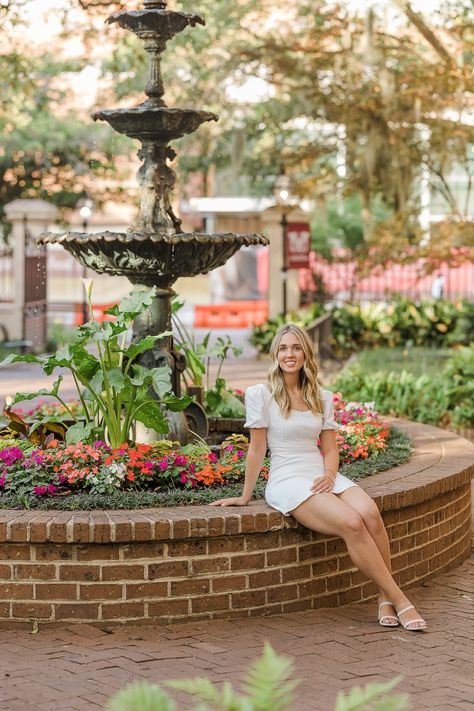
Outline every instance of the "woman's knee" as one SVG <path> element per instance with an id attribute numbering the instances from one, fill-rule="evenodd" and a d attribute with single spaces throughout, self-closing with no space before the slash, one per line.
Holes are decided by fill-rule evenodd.
<path id="1" fill-rule="evenodd" d="M 362 518 L 365 524 L 369 531 L 374 532 L 378 532 L 384 528 L 384 524 L 378 508 L 376 504 L 372 501 L 367 505 L 361 513 Z"/>
<path id="2" fill-rule="evenodd" d="M 340 534 L 344 539 L 349 538 L 360 538 L 365 536 L 368 532 L 366 525 L 361 515 L 354 511 L 355 512 L 345 517 L 341 525 L 341 532 Z"/>

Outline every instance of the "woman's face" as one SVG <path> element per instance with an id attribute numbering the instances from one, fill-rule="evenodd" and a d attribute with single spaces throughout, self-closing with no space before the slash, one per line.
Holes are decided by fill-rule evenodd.
<path id="1" fill-rule="evenodd" d="M 277 353 L 277 358 L 279 366 L 284 373 L 297 373 L 302 369 L 304 362 L 304 353 L 303 348 L 297 336 L 290 332 L 283 335 L 280 341 Z"/>

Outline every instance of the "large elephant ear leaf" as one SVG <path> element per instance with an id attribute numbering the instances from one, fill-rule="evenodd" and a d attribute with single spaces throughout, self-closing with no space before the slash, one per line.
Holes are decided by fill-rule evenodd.
<path id="1" fill-rule="evenodd" d="M 9 405 L 9 411 L 15 405 L 21 402 L 33 399 L 37 397 L 41 397 L 48 396 L 57 397 L 59 390 L 61 384 L 63 380 L 63 376 L 61 374 L 53 384 L 53 386 L 50 390 L 43 388 L 33 393 L 17 393 L 14 397 L 13 401 Z"/>
<path id="2" fill-rule="evenodd" d="M 137 356 L 146 351 L 154 347 L 156 341 L 160 340 L 164 338 L 173 336 L 171 331 L 166 331 L 162 333 L 157 335 L 151 335 L 147 336 L 137 343 L 133 343 L 124 351 L 124 355 L 130 360 L 134 360 Z"/>
<path id="3" fill-rule="evenodd" d="M 150 306 L 156 294 L 156 288 L 154 287 L 148 290 L 137 289 L 133 290 L 129 296 L 122 299 L 118 306 L 118 311 L 117 316 L 128 320 L 132 320 Z"/>
<path id="4" fill-rule="evenodd" d="M 4 359 L 0 363 L 0 367 L 4 367 L 18 362 L 33 363 L 43 363 L 44 360 L 33 354 L 11 354 Z"/>
<path id="5" fill-rule="evenodd" d="M 135 419 L 143 423 L 145 426 L 158 432 L 165 433 L 169 431 L 169 425 L 159 405 L 151 399 L 149 399 L 138 408 L 135 414 Z"/>
<path id="6" fill-rule="evenodd" d="M 152 387 L 158 395 L 161 398 L 172 390 L 171 377 L 171 370 L 167 365 L 162 367 L 153 369 Z"/>
<path id="7" fill-rule="evenodd" d="M 82 441 L 87 441 L 93 431 L 95 427 L 94 422 L 85 423 L 83 422 L 78 422 L 73 425 L 67 429 L 65 437 L 66 443 L 71 444 L 75 444 Z"/>

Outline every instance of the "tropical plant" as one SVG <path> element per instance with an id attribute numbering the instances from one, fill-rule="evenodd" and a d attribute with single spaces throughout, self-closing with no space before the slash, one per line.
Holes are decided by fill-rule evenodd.
<path id="1" fill-rule="evenodd" d="M 253 662 L 245 678 L 243 687 L 245 695 L 237 693 L 228 681 L 219 687 L 206 678 L 180 679 L 163 682 L 163 686 L 186 692 L 197 700 L 197 705 L 193 706 L 194 711 L 289 711 L 295 700 L 295 690 L 300 681 L 291 678 L 294 672 L 294 664 L 290 658 L 282 655 L 277 655 L 269 643 L 265 641 L 263 655 Z M 400 680 L 400 676 L 388 682 L 377 684 L 370 684 L 363 688 L 356 687 L 347 694 L 339 692 L 334 711 L 402 711 L 408 708 L 407 695 L 386 696 Z M 177 711 L 177 707 L 171 696 L 158 685 L 140 681 L 131 684 L 112 698 L 108 706 L 109 711 Z"/>
<path id="2" fill-rule="evenodd" d="M 147 336 L 140 341 L 127 346 L 127 337 L 133 321 L 149 307 L 155 295 L 155 290 L 136 290 L 118 304 L 106 311 L 115 320 L 99 322 L 94 319 L 77 328 L 75 341 L 60 348 L 55 354 L 45 357 L 30 354 L 9 356 L 0 363 L 2 367 L 19 362 L 37 363 L 48 377 L 58 368 L 70 370 L 84 411 L 79 418 L 59 394 L 63 376 L 59 375 L 51 390 L 42 389 L 36 392 L 16 395 L 9 407 L 7 415 L 16 404 L 40 396 L 52 396 L 64 406 L 65 416 L 55 415 L 39 417 L 29 428 L 30 435 L 42 427 L 63 424 L 66 418 L 74 423 L 67 428 L 65 436 L 67 443 L 107 440 L 114 449 L 132 439 L 136 423 L 141 422 L 147 427 L 162 433 L 169 432 L 169 427 L 164 408 L 176 411 L 182 410 L 191 402 L 189 397 L 178 398 L 172 391 L 169 367 L 147 368 L 138 363 L 140 354 L 154 347 L 158 340 L 171 336 L 170 332 Z M 92 316 L 91 292 L 90 285 L 86 291 Z M 8 425 L 8 419 L 1 424 Z"/>

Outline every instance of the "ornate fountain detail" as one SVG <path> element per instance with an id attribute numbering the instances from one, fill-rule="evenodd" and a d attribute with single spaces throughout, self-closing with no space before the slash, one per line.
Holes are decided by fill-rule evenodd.
<path id="1" fill-rule="evenodd" d="M 242 245 L 268 245 L 268 240 L 260 235 L 183 233 L 181 222 L 172 209 L 171 198 L 176 180 L 175 173 L 169 164 L 177 155 L 168 144 L 172 141 L 197 130 L 202 123 L 219 119 L 214 113 L 188 108 L 169 108 L 163 99 L 164 89 L 161 73 L 161 55 L 166 47 L 166 43 L 188 26 L 205 25 L 200 15 L 168 10 L 166 0 L 144 0 L 143 9 L 134 11 L 124 10 L 109 16 L 108 23 L 115 22 L 141 39 L 149 56 L 149 76 L 145 91 L 147 99 L 136 107 L 101 110 L 93 113 L 93 120 L 105 120 L 117 131 L 140 141 L 142 146 L 138 154 L 143 163 L 138 172 L 139 196 L 139 211 L 126 233 L 101 232 L 92 234 L 79 232 L 45 233 L 38 240 L 41 244 L 60 243 L 84 265 L 100 273 L 125 276 L 134 284 L 159 287 L 156 303 L 145 321 L 135 324 L 135 333 L 157 333 L 171 328 L 170 300 L 173 294 L 172 287 L 177 278 L 205 273 L 224 264 Z M 176 372 L 183 367 L 178 361 L 170 339 L 154 351 L 147 354 L 147 359 L 173 364 L 173 381 L 175 389 L 179 391 L 179 377 Z M 186 438 L 186 424 L 182 422 L 176 425 L 176 433 L 183 442 Z"/>

